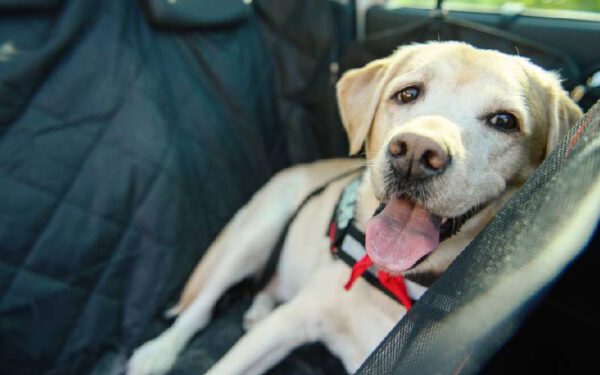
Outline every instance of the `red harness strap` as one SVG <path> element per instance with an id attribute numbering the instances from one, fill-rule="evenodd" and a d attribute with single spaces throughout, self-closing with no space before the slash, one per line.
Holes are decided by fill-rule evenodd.
<path id="1" fill-rule="evenodd" d="M 408 311 L 412 306 L 412 302 L 408 294 L 407 288 L 404 279 L 401 275 L 392 275 L 380 269 L 377 274 L 379 282 L 402 303 Z M 366 253 L 363 258 L 354 265 L 352 269 L 350 278 L 344 287 L 346 290 L 350 290 L 355 281 L 369 268 L 372 266 L 373 262 Z"/>
<path id="2" fill-rule="evenodd" d="M 394 276 L 382 270 L 378 271 L 378 278 L 382 285 L 392 293 L 409 311 L 412 306 L 412 302 L 407 290 L 406 284 L 402 275 L 398 275 Z M 364 255 L 367 257 L 369 255 Z"/>
<path id="3" fill-rule="evenodd" d="M 345 290 L 350 290 L 355 281 L 363 275 L 366 270 L 372 266 L 373 262 L 366 253 L 365 256 L 352 267 L 350 278 L 344 286 Z"/>

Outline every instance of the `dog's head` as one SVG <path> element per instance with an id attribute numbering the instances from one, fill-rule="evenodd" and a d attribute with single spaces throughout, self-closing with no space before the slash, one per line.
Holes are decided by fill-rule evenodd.
<path id="1" fill-rule="evenodd" d="M 551 151 L 566 131 L 581 115 L 581 111 L 562 89 L 557 76 L 542 69 L 521 57 L 505 55 L 496 51 L 476 49 L 464 43 L 444 42 L 402 47 L 390 57 L 374 61 L 362 68 L 348 71 L 338 83 L 337 91 L 342 120 L 349 138 L 351 153 L 358 153 L 365 144 L 368 172 L 374 195 L 386 206 L 367 226 L 367 250 L 375 263 L 393 272 L 405 272 L 438 247 L 441 229 L 448 220 L 455 220 L 500 197 L 512 186 L 518 186 Z"/>

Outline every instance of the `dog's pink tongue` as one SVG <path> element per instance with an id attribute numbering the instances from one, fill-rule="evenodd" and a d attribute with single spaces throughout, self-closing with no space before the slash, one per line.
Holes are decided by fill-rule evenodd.
<path id="1" fill-rule="evenodd" d="M 399 273 L 413 267 L 418 260 L 435 250 L 439 242 L 440 218 L 429 213 L 419 204 L 406 199 L 392 198 L 381 212 L 369 221 L 366 228 L 366 248 L 369 256 L 375 264 L 393 273 Z"/>

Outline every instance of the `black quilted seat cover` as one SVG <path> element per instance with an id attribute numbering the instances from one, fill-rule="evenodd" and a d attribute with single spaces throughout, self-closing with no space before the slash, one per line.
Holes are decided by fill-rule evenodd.
<path id="1" fill-rule="evenodd" d="M 161 312 L 176 300 L 185 280 L 213 238 L 234 213 L 274 172 L 290 164 L 345 153 L 345 138 L 337 119 L 329 66 L 350 34 L 347 10 L 339 4 L 319 1 L 256 1 L 250 6 L 241 1 L 227 1 L 225 9 L 217 1 L 179 2 L 184 9 L 175 8 L 178 2 L 103 0 L 0 0 L 0 374 L 58 374 L 118 373 L 130 351 L 165 328 Z M 216 317 L 216 323 L 197 339 L 207 345 L 183 356 L 174 373 L 202 373 L 240 334 L 240 316 L 249 299 L 241 299 Z M 311 366 L 297 357 L 284 373 L 303 372 Z M 320 362 L 318 346 L 309 356 Z"/>

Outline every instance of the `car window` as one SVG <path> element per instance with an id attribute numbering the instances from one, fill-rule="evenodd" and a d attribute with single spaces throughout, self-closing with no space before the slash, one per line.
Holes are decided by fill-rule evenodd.
<path id="1" fill-rule="evenodd" d="M 494 12 L 513 14 L 525 11 L 547 16 L 555 16 L 569 18 L 578 18 L 588 16 L 600 16 L 600 0 L 522 0 L 516 1 L 494 0 L 442 0 L 443 8 L 448 10 Z M 393 7 L 435 8 L 437 4 L 437 0 L 388 0 L 388 6 Z"/>

